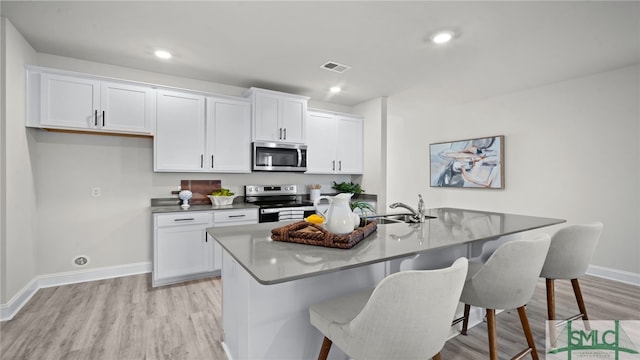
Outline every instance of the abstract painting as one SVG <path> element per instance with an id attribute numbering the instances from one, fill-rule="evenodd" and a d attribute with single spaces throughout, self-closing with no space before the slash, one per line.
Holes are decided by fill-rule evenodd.
<path id="1" fill-rule="evenodd" d="M 430 144 L 430 174 L 432 187 L 480 188 L 491 189 L 504 189 L 504 135 L 488 137 Z"/>

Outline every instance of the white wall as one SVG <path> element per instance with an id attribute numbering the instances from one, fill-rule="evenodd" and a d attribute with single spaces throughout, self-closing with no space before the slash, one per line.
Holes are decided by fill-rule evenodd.
<path id="1" fill-rule="evenodd" d="M 584 223 L 598 220 L 605 224 L 605 229 L 592 263 L 599 266 L 640 274 L 640 109 L 640 65 L 624 68 L 465 104 L 431 103 L 426 89 L 415 89 L 390 97 L 388 101 L 387 161 L 389 174 L 402 174 L 402 176 L 388 176 L 387 199 L 416 204 L 416 193 L 423 193 L 429 207 L 448 206 L 562 218 L 571 223 Z M 429 188 L 429 143 L 505 134 L 505 190 Z"/>
<path id="2" fill-rule="evenodd" d="M 6 173 L 5 165 L 6 151 L 4 138 L 6 133 L 6 118 L 5 105 L 6 81 L 0 81 L 0 304 L 5 304 L 6 284 L 6 264 L 4 259 L 6 251 L 6 219 L 5 212 L 6 203 L 5 199 L 6 189 L 5 183 Z M 6 79 L 5 59 L 6 55 L 5 46 L 5 18 L 0 16 L 0 79 Z"/>
<path id="3" fill-rule="evenodd" d="M 382 207 L 386 202 L 386 180 L 387 176 L 386 167 L 386 151 L 386 137 L 382 135 L 385 133 L 386 111 L 386 98 L 377 98 L 357 105 L 353 108 L 354 112 L 364 117 L 364 153 L 366 154 L 364 158 L 364 175 L 361 180 L 361 186 L 368 193 L 377 194 L 378 213 L 384 213 L 387 211 Z"/>
<path id="4" fill-rule="evenodd" d="M 33 156 L 35 149 L 35 142 L 31 134 L 26 131 L 24 126 L 25 112 L 25 86 L 24 64 L 36 62 L 36 53 L 8 20 L 3 19 L 3 76 L 4 98 L 2 142 L 3 171 L 2 176 L 3 207 L 1 215 L 3 219 L 2 238 L 2 293 L 0 297 L 0 303 L 5 303 L 37 275 L 36 252 L 37 244 L 36 233 L 38 222 L 36 209 L 35 166 Z"/>

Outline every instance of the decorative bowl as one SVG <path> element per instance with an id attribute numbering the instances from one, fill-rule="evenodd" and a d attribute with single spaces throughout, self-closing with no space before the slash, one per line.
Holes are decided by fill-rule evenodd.
<path id="1" fill-rule="evenodd" d="M 209 198 L 212 204 L 216 206 L 231 205 L 236 195 L 230 196 L 217 196 L 207 195 Z"/>

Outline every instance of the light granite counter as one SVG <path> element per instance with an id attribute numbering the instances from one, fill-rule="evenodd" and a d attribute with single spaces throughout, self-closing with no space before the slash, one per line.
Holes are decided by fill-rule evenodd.
<path id="1" fill-rule="evenodd" d="M 379 225 L 377 231 L 349 250 L 275 241 L 270 240 L 270 229 L 290 223 L 265 223 L 237 228 L 209 228 L 208 232 L 257 282 L 267 285 L 279 283 L 399 258 L 406 257 L 435 249 L 494 239 L 507 235 L 562 223 L 565 220 L 549 218 L 449 208 L 429 209 L 428 215 L 435 217 L 421 224 L 398 223 Z"/>

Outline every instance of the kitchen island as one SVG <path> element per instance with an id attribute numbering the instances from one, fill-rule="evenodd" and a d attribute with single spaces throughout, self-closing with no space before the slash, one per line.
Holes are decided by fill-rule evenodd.
<path id="1" fill-rule="evenodd" d="M 377 231 L 352 248 L 347 250 L 275 241 L 270 240 L 271 229 L 288 223 L 269 223 L 233 228 L 210 228 L 206 232 L 224 248 L 222 263 L 224 348 L 230 359 L 311 359 L 317 357 L 323 335 L 309 324 L 308 308 L 311 304 L 358 290 L 374 287 L 381 279 L 393 272 L 415 268 L 435 268 L 447 266 L 459 256 L 472 257 L 481 254 L 484 242 L 502 241 L 516 234 L 565 222 L 559 219 L 450 208 L 438 208 L 427 211 L 433 218 L 421 224 L 395 223 L 379 225 Z M 330 358 L 347 358 L 335 346 Z"/>

